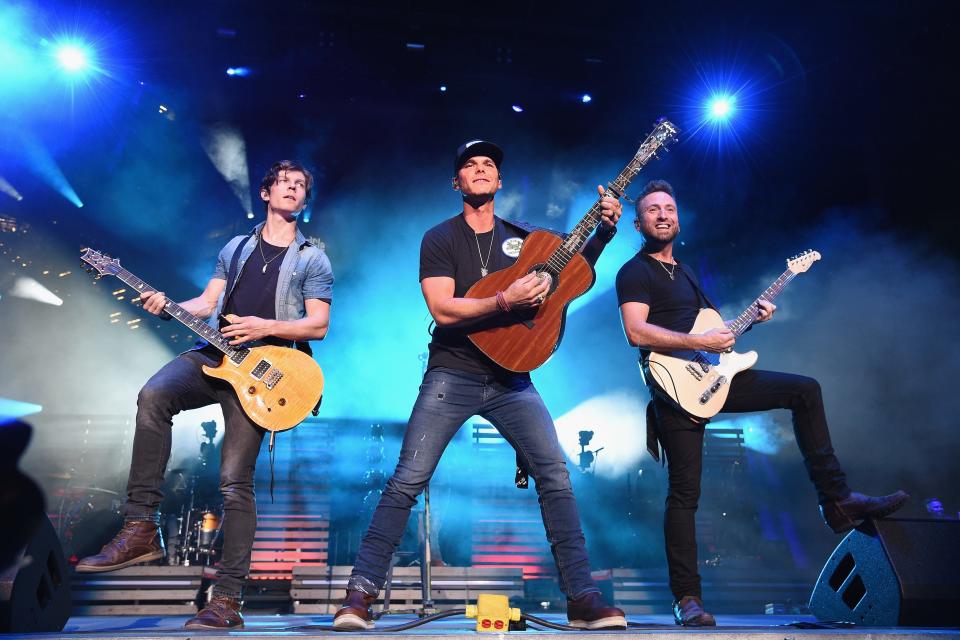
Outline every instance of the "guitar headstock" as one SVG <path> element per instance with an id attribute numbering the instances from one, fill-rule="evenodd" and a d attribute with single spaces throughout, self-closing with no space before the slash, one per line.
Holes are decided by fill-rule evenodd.
<path id="1" fill-rule="evenodd" d="M 821 255 L 816 250 L 807 250 L 802 253 L 787 260 L 787 268 L 794 273 L 801 273 L 805 272 L 811 267 L 813 263 L 821 259 Z"/>
<path id="2" fill-rule="evenodd" d="M 660 118 L 652 131 L 641 144 L 633 158 L 617 178 L 609 185 L 618 193 L 622 194 L 642 168 L 661 150 L 667 150 L 668 145 L 677 141 L 678 127 L 665 118 Z"/>
<path id="3" fill-rule="evenodd" d="M 117 275 L 122 268 L 118 259 L 109 256 L 91 248 L 87 248 L 81 256 L 82 260 L 96 270 L 100 276 L 107 275 Z"/>

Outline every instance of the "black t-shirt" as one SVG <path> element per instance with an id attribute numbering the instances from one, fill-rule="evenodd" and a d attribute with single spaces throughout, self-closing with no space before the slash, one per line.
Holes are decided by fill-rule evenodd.
<path id="1" fill-rule="evenodd" d="M 616 288 L 619 306 L 630 301 L 646 304 L 650 307 L 647 322 L 676 332 L 687 333 L 692 329 L 700 309 L 707 306 L 693 283 L 697 281 L 695 273 L 687 266 L 678 262 L 674 271 L 674 278 L 670 279 L 669 272 L 674 266 L 659 261 L 644 253 L 639 252 L 621 267 L 616 279 Z M 641 355 L 645 358 L 649 351 L 641 348 Z"/>
<path id="2" fill-rule="evenodd" d="M 455 280 L 454 297 L 463 297 L 472 285 L 482 278 L 481 267 L 485 262 L 488 273 L 508 268 L 515 263 L 527 232 L 510 224 L 495 216 L 493 231 L 481 234 L 476 233 L 459 214 L 426 231 L 421 246 L 419 280 L 430 277 L 449 277 Z M 499 375 L 518 375 L 504 369 L 485 356 L 467 337 L 466 332 L 460 328 L 444 328 L 439 326 L 434 328 L 429 348 L 430 356 L 427 368 L 447 367 L 475 373 Z M 480 325 L 474 324 L 469 329 L 474 330 Z"/>
<path id="3" fill-rule="evenodd" d="M 266 319 L 276 319 L 276 292 L 281 265 L 287 248 L 273 245 L 261 239 L 261 246 L 254 248 L 239 274 L 237 281 L 221 314 L 224 316 L 232 313 L 238 316 L 255 316 Z M 290 341 L 268 339 L 266 343 L 290 344 Z M 220 326 L 221 330 L 227 324 L 221 317 Z M 249 242 L 257 242 L 253 238 Z"/>

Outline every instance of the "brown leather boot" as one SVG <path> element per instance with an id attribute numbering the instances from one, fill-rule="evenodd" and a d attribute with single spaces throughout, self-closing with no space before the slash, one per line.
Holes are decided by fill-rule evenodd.
<path id="1" fill-rule="evenodd" d="M 345 598 L 340 608 L 335 615 L 333 624 L 334 630 L 341 631 L 368 630 L 374 627 L 373 617 L 370 608 L 377 598 L 355 590 L 347 590 Z"/>
<path id="2" fill-rule="evenodd" d="M 184 626 L 185 629 L 211 629 L 215 630 L 230 629 L 241 629 L 245 626 L 241 611 L 241 604 L 239 600 L 225 595 L 215 594 L 205 607 L 193 618 L 187 621 Z"/>
<path id="3" fill-rule="evenodd" d="M 875 497 L 853 492 L 844 500 L 834 501 L 821 505 L 820 510 L 826 524 L 836 533 L 844 533 L 851 530 L 868 518 L 880 518 L 889 515 L 897 510 L 909 499 L 909 495 L 902 490 L 885 496 Z"/>
<path id="4" fill-rule="evenodd" d="M 673 607 L 676 624 L 689 627 L 693 627 L 716 626 L 716 621 L 714 616 L 704 610 L 702 600 L 696 596 L 686 596 L 673 603 Z"/>
<path id="5" fill-rule="evenodd" d="M 587 594 L 576 600 L 567 600 L 567 616 L 569 625 L 581 629 L 593 630 L 602 629 L 626 629 L 627 625 L 624 612 L 618 608 L 607 605 L 599 593 L 593 592 Z"/>
<path id="6" fill-rule="evenodd" d="M 115 537 L 101 549 L 100 553 L 80 560 L 75 569 L 79 573 L 112 571 L 129 566 L 163 558 L 165 554 L 163 539 L 157 524 L 149 521 L 127 521 Z"/>

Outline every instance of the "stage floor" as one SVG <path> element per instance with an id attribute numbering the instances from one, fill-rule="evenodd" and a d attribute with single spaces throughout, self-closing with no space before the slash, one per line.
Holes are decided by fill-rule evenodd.
<path id="1" fill-rule="evenodd" d="M 812 616 L 782 615 L 718 615 L 718 627 L 709 630 L 683 629 L 676 626 L 669 615 L 657 616 L 628 616 L 629 622 L 643 626 L 617 632 L 570 632 L 534 629 L 509 633 L 531 638 L 548 637 L 554 640 L 563 640 L 588 633 L 654 640 L 676 634 L 706 634 L 713 640 L 812 640 L 832 638 L 866 638 L 884 640 L 945 639 L 960 639 L 960 629 L 898 628 L 843 628 L 839 629 L 803 628 L 792 623 L 816 624 Z M 134 639 L 175 638 L 215 635 L 242 636 L 248 638 L 272 638 L 287 636 L 306 638 L 332 635 L 332 631 L 321 628 L 332 625 L 332 616 L 285 615 L 251 615 L 246 617 L 246 627 L 243 631 L 223 632 L 192 632 L 181 629 L 186 617 L 134 616 L 96 616 L 74 617 L 69 620 L 63 632 L 52 634 L 31 634 L 24 636 L 33 639 L 75 637 L 87 639 L 130 638 Z M 474 621 L 458 616 L 431 622 L 412 630 L 401 632 L 423 638 L 447 639 L 464 635 L 478 635 L 474 630 Z M 414 621 L 416 616 L 392 615 L 378 621 L 375 630 L 359 634 L 367 638 L 395 638 L 398 634 L 385 631 L 389 627 Z M 566 623 L 565 616 L 556 614 L 545 614 L 540 617 L 555 623 Z"/>

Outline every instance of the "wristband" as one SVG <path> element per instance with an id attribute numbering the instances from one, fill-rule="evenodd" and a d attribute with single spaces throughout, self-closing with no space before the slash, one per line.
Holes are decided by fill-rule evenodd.
<path id="1" fill-rule="evenodd" d="M 496 291 L 496 299 L 498 307 L 505 313 L 510 312 L 510 306 L 506 300 L 504 295 L 502 291 Z"/>

